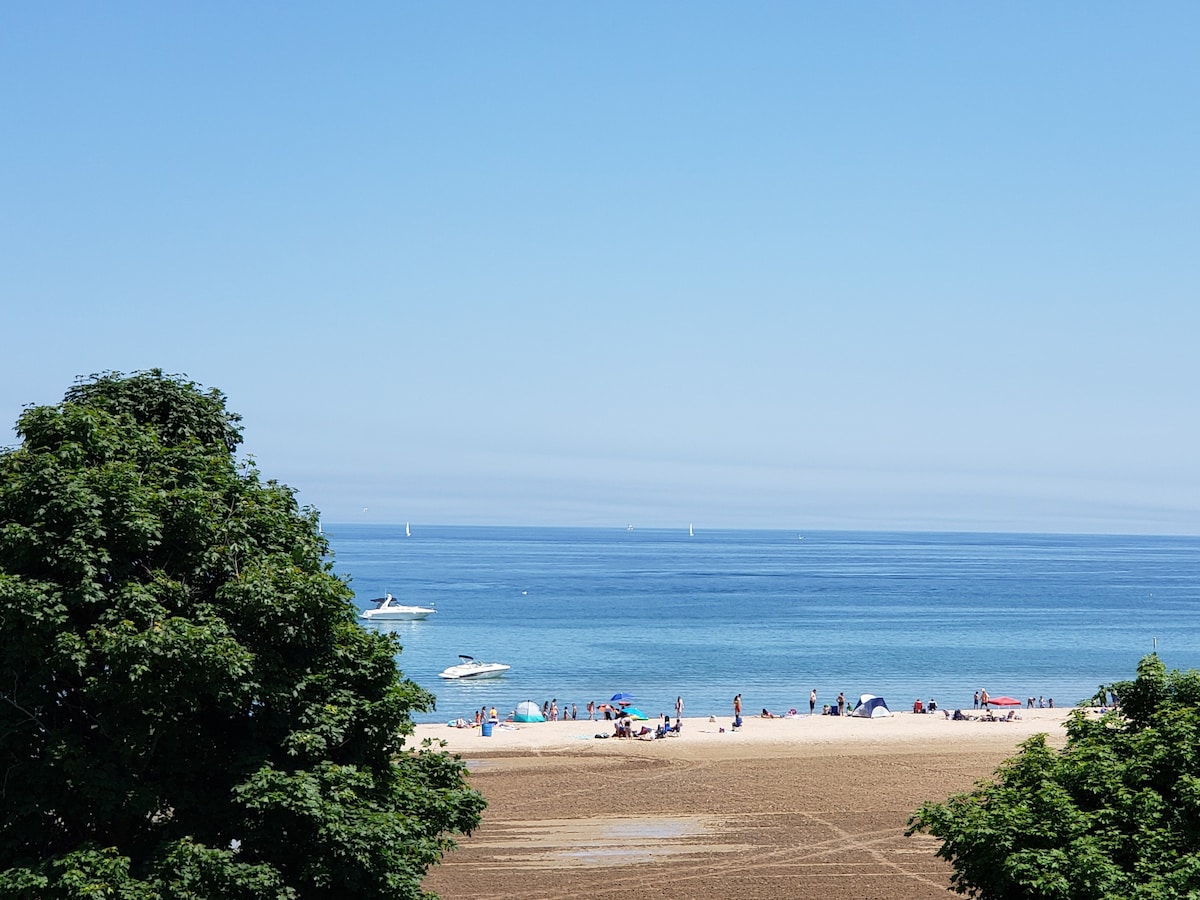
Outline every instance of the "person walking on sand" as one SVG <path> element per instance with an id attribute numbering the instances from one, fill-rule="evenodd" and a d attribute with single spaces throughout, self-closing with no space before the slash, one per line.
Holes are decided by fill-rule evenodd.
<path id="1" fill-rule="evenodd" d="M 593 720 L 595 711 L 595 705 L 594 701 L 589 700 L 586 707 L 588 715 L 588 720 Z"/>
<path id="2" fill-rule="evenodd" d="M 815 687 L 810 693 L 810 716 L 815 715 L 815 709 L 817 698 L 817 693 Z"/>

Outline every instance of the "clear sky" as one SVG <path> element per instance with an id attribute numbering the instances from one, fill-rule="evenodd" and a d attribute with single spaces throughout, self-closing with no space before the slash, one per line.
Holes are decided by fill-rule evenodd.
<path id="1" fill-rule="evenodd" d="M 56 403 L 79 374 L 160 367 L 225 391 L 263 473 L 288 483 L 328 521 L 618 526 L 1006 530 L 1200 534 L 1200 6 L 1193 2 L 937 3 L 86 3 L 8 4 L 0 13 L 0 289 L 3 305 L 0 417 L 10 426 L 28 403 Z"/>

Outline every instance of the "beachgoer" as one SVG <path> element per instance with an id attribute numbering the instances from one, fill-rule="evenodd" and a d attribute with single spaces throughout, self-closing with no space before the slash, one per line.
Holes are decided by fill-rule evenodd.
<path id="1" fill-rule="evenodd" d="M 543 705 L 542 710 L 542 715 L 544 720 L 549 721 L 550 719 L 550 706 L 549 701 L 545 701 Z"/>
<path id="2" fill-rule="evenodd" d="M 927 708 L 930 713 L 934 712 L 938 710 L 937 704 L 935 699 L 931 697 Z"/>
<path id="3" fill-rule="evenodd" d="M 1038 701 L 1038 708 L 1045 708 L 1045 705 L 1044 700 L 1042 696 L 1039 696 Z"/>
<path id="4" fill-rule="evenodd" d="M 571 717 L 572 721 L 577 720 L 577 705 L 574 703 L 572 703 L 571 708 Z"/>
<path id="5" fill-rule="evenodd" d="M 741 695 L 740 693 L 734 697 L 733 703 L 735 718 L 740 716 L 742 708 Z"/>
<path id="6" fill-rule="evenodd" d="M 591 720 L 594 718 L 595 709 L 595 705 L 594 701 L 588 701 L 586 709 L 588 714 L 588 719 Z"/>
<path id="7" fill-rule="evenodd" d="M 675 712 L 676 718 L 681 718 L 684 707 L 684 703 L 681 696 L 677 696 L 675 704 Z"/>
<path id="8" fill-rule="evenodd" d="M 914 702 L 912 710 L 913 712 L 918 714 L 924 712 L 924 708 L 921 699 L 917 698 Z"/>
<path id="9" fill-rule="evenodd" d="M 986 689 L 980 689 L 980 702 L 983 709 L 988 709 L 989 703 L 989 697 L 988 693 Z"/>
<path id="10" fill-rule="evenodd" d="M 761 712 L 760 717 L 765 718 L 774 718 L 773 714 L 769 712 L 766 708 L 763 708 Z"/>
<path id="11" fill-rule="evenodd" d="M 973 709 L 979 709 L 980 703 L 979 691 L 975 691 L 973 698 Z"/>
<path id="12" fill-rule="evenodd" d="M 552 700 L 550 708 L 550 721 L 558 721 L 558 707 L 556 698 Z"/>
<path id="13" fill-rule="evenodd" d="M 839 692 L 837 699 L 838 717 L 844 716 L 845 704 L 846 704 L 844 692 Z"/>
<path id="14" fill-rule="evenodd" d="M 815 688 L 810 692 L 810 716 L 814 714 L 817 697 L 817 692 Z"/>
<path id="15" fill-rule="evenodd" d="M 1027 699 L 1026 709 L 1030 709 L 1034 708 L 1034 697 L 1030 696 Z"/>
<path id="16" fill-rule="evenodd" d="M 1052 697 L 1048 699 L 1048 708 L 1053 709 L 1054 707 L 1054 702 Z"/>

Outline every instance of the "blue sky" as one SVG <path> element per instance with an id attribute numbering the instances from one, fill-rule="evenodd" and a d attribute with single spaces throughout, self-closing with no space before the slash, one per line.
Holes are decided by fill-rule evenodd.
<path id="1" fill-rule="evenodd" d="M 1199 7 L 1189 3 L 866 4 L 718 4 L 22 4 L 0 11 L 0 178 L 4 321 L 0 414 L 10 425 L 27 403 L 55 403 L 79 374 L 160 367 L 221 389 L 244 418 L 247 451 L 329 521 L 745 527 L 1200 533 L 1200 352 L 1200 114 Z"/>

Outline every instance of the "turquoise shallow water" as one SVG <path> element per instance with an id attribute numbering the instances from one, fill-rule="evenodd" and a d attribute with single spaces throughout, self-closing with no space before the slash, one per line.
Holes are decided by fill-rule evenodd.
<path id="1" fill-rule="evenodd" d="M 946 707 L 969 705 L 975 688 L 1016 697 L 1041 696 L 1067 706 L 1093 694 L 1099 684 L 1133 676 L 1138 659 L 1156 649 L 1170 668 L 1200 668 L 1200 539 L 1192 537 L 738 531 L 649 530 L 414 526 L 411 538 L 401 526 L 330 525 L 326 529 L 339 573 L 349 577 L 362 605 L 389 590 L 403 602 L 437 607 L 430 620 L 388 626 L 402 639 L 401 670 L 438 696 L 436 712 L 417 716 L 418 721 L 443 721 L 492 704 L 505 714 L 523 699 L 585 705 L 624 690 L 651 716 L 670 710 L 681 693 L 687 715 L 730 714 L 733 694 L 743 694 L 744 711 L 806 709 L 809 690 L 816 688 L 821 703 L 866 692 L 883 695 L 894 708 L 908 708 L 917 696 Z M 513 666 L 502 679 L 450 683 L 436 676 L 462 653 Z"/>

